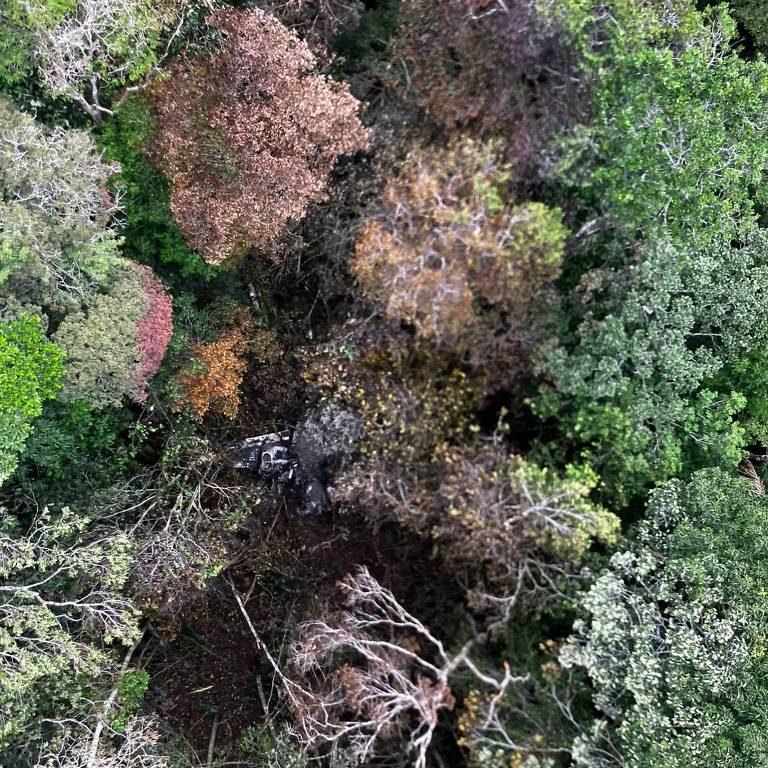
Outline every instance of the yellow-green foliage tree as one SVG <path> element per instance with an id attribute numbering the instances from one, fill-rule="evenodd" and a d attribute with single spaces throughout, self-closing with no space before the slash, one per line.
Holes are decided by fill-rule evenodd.
<path id="1" fill-rule="evenodd" d="M 460 568 L 481 569 L 484 577 L 471 594 L 471 598 L 484 609 L 495 608 L 506 620 L 526 602 L 535 601 L 540 606 L 556 593 L 548 593 L 550 578 L 558 579 L 569 568 L 579 565 L 593 543 L 615 544 L 619 535 L 619 517 L 589 499 L 599 479 L 586 467 L 568 466 L 563 474 L 541 466 L 511 452 L 497 439 L 477 440 L 463 446 L 442 445 L 437 458 L 440 468 L 437 492 L 429 498 L 429 507 L 436 524 L 432 534 L 446 559 Z"/>
<path id="2" fill-rule="evenodd" d="M 0 321 L 0 485 L 4 482 L 15 469 L 18 455 L 22 450 L 31 430 L 31 421 L 42 413 L 43 402 L 55 396 L 62 373 L 61 352 L 45 338 L 39 319 L 30 315 L 8 322 Z"/>
<path id="3" fill-rule="evenodd" d="M 53 335 L 55 342 L 63 351 L 66 370 L 61 395 L 66 400 L 86 399 L 95 406 L 118 405 L 125 394 L 142 401 L 147 380 L 158 368 L 171 333 L 170 318 L 170 299 L 160 289 L 156 297 L 150 296 L 145 289 L 145 273 L 129 262 L 122 260 L 113 270 L 113 282 L 108 292 L 96 294 L 83 310 L 69 314 Z M 164 322 L 152 322 L 153 297 L 158 305 Z M 146 352 L 153 341 L 157 343 L 158 353 L 150 360 Z"/>

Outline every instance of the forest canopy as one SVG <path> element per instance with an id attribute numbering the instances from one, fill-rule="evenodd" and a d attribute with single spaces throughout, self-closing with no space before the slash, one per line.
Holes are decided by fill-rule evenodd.
<path id="1" fill-rule="evenodd" d="M 768 12 L 753 0 L 6 0 L 0 3 L 0 766 L 14 768 L 708 768 L 768 766 L 766 535 L 768 531 Z"/>

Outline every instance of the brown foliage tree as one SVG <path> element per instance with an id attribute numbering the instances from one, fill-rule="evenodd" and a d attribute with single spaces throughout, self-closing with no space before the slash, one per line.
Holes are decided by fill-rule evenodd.
<path id="1" fill-rule="evenodd" d="M 544 337 L 548 313 L 542 310 L 553 298 L 551 285 L 559 273 L 565 235 L 559 212 L 536 202 L 516 206 L 506 203 L 510 169 L 498 159 L 497 145 L 463 140 L 444 150 L 415 151 L 405 164 L 401 177 L 387 185 L 379 213 L 363 225 L 352 266 L 364 297 L 380 308 L 391 321 L 414 325 L 417 336 L 439 352 L 451 351 L 487 373 L 488 388 L 513 388 L 527 368 L 529 356 Z"/>
<path id="2" fill-rule="evenodd" d="M 358 103 L 344 86 L 316 73 L 316 59 L 306 44 L 272 17 L 259 10 L 238 11 L 229 8 L 213 13 L 208 22 L 221 38 L 218 50 L 212 54 L 178 60 L 170 69 L 169 77 L 153 86 L 154 106 L 159 128 L 150 155 L 172 182 L 171 207 L 190 245 L 212 265 L 255 247 L 275 257 L 276 247 L 290 219 L 302 219 L 309 205 L 325 199 L 329 176 L 339 156 L 366 149 L 369 134 L 358 118 Z"/>
<path id="3" fill-rule="evenodd" d="M 374 524 L 393 520 L 408 531 L 435 543 L 435 552 L 471 586 L 469 600 L 495 623 L 504 623 L 523 606 L 563 596 L 556 584 L 577 574 L 579 563 L 594 542 L 613 543 L 618 531 L 618 518 L 589 499 L 599 479 L 587 468 L 570 466 L 562 474 L 510 452 L 502 427 L 491 437 L 482 437 L 475 420 L 480 398 L 480 384 L 441 356 L 409 353 L 399 343 L 390 349 L 368 329 L 350 323 L 342 345 L 332 344 L 305 369 L 305 375 L 323 396 L 359 415 L 361 431 L 354 453 L 334 478 L 333 497 L 340 513 L 361 512 Z"/>
<path id="4" fill-rule="evenodd" d="M 179 375 L 178 379 L 185 395 L 198 417 L 202 418 L 210 411 L 218 412 L 230 419 L 235 419 L 240 403 L 240 387 L 247 368 L 247 363 L 244 357 L 246 342 L 242 329 L 235 328 L 209 344 L 197 344 L 192 349 L 193 360 L 188 366 L 189 372 Z"/>

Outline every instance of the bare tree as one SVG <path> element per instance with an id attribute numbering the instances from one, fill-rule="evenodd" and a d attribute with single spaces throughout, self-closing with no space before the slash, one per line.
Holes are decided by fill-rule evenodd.
<path id="1" fill-rule="evenodd" d="M 46 751 L 35 764 L 34 768 L 168 768 L 168 758 L 160 753 L 158 723 L 151 717 L 136 716 L 129 719 L 126 725 L 124 734 L 100 743 L 98 752 L 92 750 L 93 732 L 83 724 L 78 729 L 71 726 L 65 737 L 54 745 L 49 745 Z"/>
<path id="2" fill-rule="evenodd" d="M 10 102 L 1 102 L 0 107 L 0 120 L 3 128 L 0 140 L 0 175 L 9 202 L 19 203 L 43 216 L 54 219 L 63 226 L 92 228 L 94 223 L 103 224 L 120 206 L 105 193 L 106 180 L 118 170 L 118 166 L 103 163 L 93 144 L 91 137 L 85 131 L 69 130 L 58 126 L 47 132 L 29 116 L 15 109 Z"/>
<path id="3" fill-rule="evenodd" d="M 303 640 L 291 650 L 291 662 L 307 682 L 296 708 L 297 734 L 307 748 L 345 742 L 361 761 L 375 755 L 393 758 L 406 752 L 415 768 L 425 768 L 429 748 L 442 711 L 452 710 L 455 702 L 450 686 L 450 677 L 460 670 L 468 671 L 480 685 L 491 691 L 493 700 L 500 700 L 510 686 L 522 684 L 527 678 L 512 676 L 507 664 L 500 673 L 492 674 L 483 671 L 469 654 L 477 640 L 470 640 L 455 654 L 450 653 L 426 625 L 413 615 L 363 567 L 339 583 L 348 609 L 333 618 L 311 622 L 302 626 Z M 339 664 L 341 654 L 350 661 Z"/>

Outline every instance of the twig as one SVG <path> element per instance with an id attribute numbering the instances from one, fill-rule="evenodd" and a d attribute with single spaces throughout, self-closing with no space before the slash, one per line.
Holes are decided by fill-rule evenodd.
<path id="1" fill-rule="evenodd" d="M 258 648 L 264 655 L 282 684 L 285 693 L 294 705 L 298 702 L 295 691 L 305 694 L 307 693 L 298 685 L 285 676 L 264 642 L 256 631 L 239 594 L 233 583 L 229 580 L 229 585 L 239 609 L 256 643 Z"/>
<path id="2" fill-rule="evenodd" d="M 206 761 L 207 768 L 212 768 L 215 744 L 219 720 L 219 713 L 217 712 L 214 717 L 211 729 L 208 746 L 207 755 L 207 763 Z"/>
<path id="3" fill-rule="evenodd" d="M 256 680 L 257 690 L 264 716 L 266 726 L 273 738 L 276 738 L 276 734 L 269 711 L 269 706 L 264 693 L 261 676 L 257 675 Z"/>

